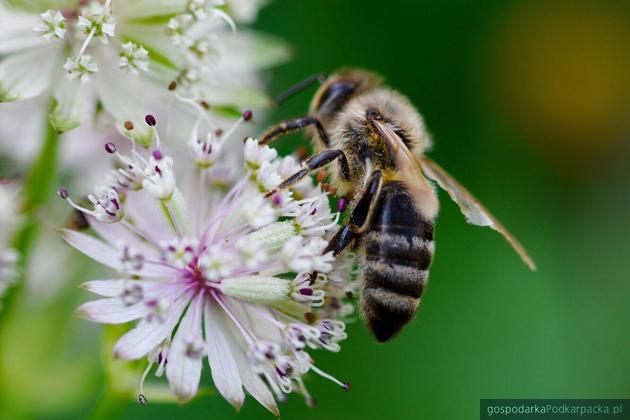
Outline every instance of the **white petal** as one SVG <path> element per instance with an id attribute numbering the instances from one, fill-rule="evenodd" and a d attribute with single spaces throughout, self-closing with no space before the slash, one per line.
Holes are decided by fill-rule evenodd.
<path id="1" fill-rule="evenodd" d="M 80 285 L 81 288 L 104 297 L 115 297 L 120 296 L 128 285 L 138 285 L 142 287 L 144 291 L 150 290 L 152 287 L 162 285 L 162 282 L 145 281 L 139 280 L 116 279 L 108 280 L 91 280 Z"/>
<path id="2" fill-rule="evenodd" d="M 91 86 L 71 81 L 64 77 L 59 79 L 54 94 L 56 105 L 50 116 L 50 122 L 54 129 L 59 133 L 63 133 L 77 127 L 88 119 L 91 114 L 95 111 L 95 105 Z"/>
<path id="3" fill-rule="evenodd" d="M 67 229 L 60 229 L 59 231 L 63 239 L 76 249 L 93 259 L 107 266 L 117 270 L 122 271 L 122 265 L 120 261 L 120 253 L 115 249 L 104 242 L 91 236 L 75 231 Z"/>
<path id="4" fill-rule="evenodd" d="M 166 366 L 166 374 L 171 388 L 180 402 L 186 402 L 195 396 L 197 392 L 201 375 L 202 365 L 202 355 L 199 357 L 192 357 L 187 354 L 187 345 L 194 341 L 201 341 L 201 316 L 203 295 L 200 295 L 196 300 L 192 302 L 181 322 L 168 355 L 168 362 Z"/>
<path id="5" fill-rule="evenodd" d="M 154 249 L 145 241 L 141 239 L 120 223 L 106 223 L 98 222 L 93 216 L 86 216 L 87 219 L 92 229 L 102 238 L 112 246 L 116 246 L 120 242 L 133 247 L 137 249 L 145 255 L 145 257 L 158 257 L 159 253 Z"/>
<path id="6" fill-rule="evenodd" d="M 153 350 L 165 339 L 170 336 L 173 329 L 179 320 L 181 314 L 189 300 L 187 295 L 172 303 L 167 320 L 161 323 L 155 320 L 151 321 L 144 319 L 133 329 L 128 332 L 119 339 L 114 348 L 114 353 L 116 357 L 127 360 L 133 360 L 141 358 Z"/>
<path id="7" fill-rule="evenodd" d="M 245 344 L 242 339 L 238 339 L 240 333 L 235 325 L 230 325 L 229 330 L 225 335 L 229 345 L 233 350 L 233 355 L 236 362 L 242 383 L 247 392 L 272 413 L 278 417 L 280 414 L 272 393 L 266 384 L 262 380 L 253 370 L 247 359 L 245 352 Z"/>
<path id="8" fill-rule="evenodd" d="M 230 51 L 222 59 L 220 65 L 223 68 L 235 71 L 264 69 L 286 61 L 291 58 L 291 48 L 286 42 L 280 39 L 269 35 L 258 33 L 241 31 L 233 36 L 225 37 L 221 39 L 222 47 L 225 51 Z"/>
<path id="9" fill-rule="evenodd" d="M 259 340 L 274 342 L 282 342 L 283 339 L 282 330 L 270 322 L 249 322 L 247 326 Z M 254 309 L 254 305 L 247 305 L 237 304 L 238 300 L 228 298 L 228 303 L 233 302 L 230 306 L 235 315 L 240 319 L 251 320 L 255 320 L 260 319 L 261 313 L 266 313 L 268 317 L 274 318 L 274 316 L 268 308 L 257 306 Z M 279 305 L 276 303 L 273 308 Z"/>
<path id="10" fill-rule="evenodd" d="M 164 216 L 164 212 L 160 202 L 152 198 L 147 194 L 127 194 L 127 201 L 125 205 L 126 213 L 133 220 L 143 220 L 143 226 L 151 226 L 151 230 L 146 234 L 150 234 L 152 239 L 157 242 L 165 240 L 167 241 L 173 238 L 173 231 L 168 219 Z"/>
<path id="11" fill-rule="evenodd" d="M 116 16 L 124 20 L 128 20 L 170 15 L 173 14 L 178 14 L 186 12 L 190 0 L 136 0 L 132 1 L 126 0 L 114 0 L 112 8 L 116 11 Z"/>
<path id="12" fill-rule="evenodd" d="M 60 229 L 59 231 L 63 239 L 78 250 L 93 259 L 105 265 L 118 271 L 123 271 L 140 276 L 151 277 L 169 277 L 176 274 L 176 270 L 162 265 L 150 263 L 145 263 L 141 270 L 124 270 L 120 260 L 121 252 L 101 240 L 79 232 L 67 229 Z"/>
<path id="13" fill-rule="evenodd" d="M 40 23 L 40 19 L 37 14 L 29 13 L 16 9 L 10 8 L 5 6 L 5 2 L 0 2 L 0 40 L 0 56 L 42 44 L 42 39 L 32 30 Z"/>
<path id="14" fill-rule="evenodd" d="M 130 271 L 130 273 L 138 275 L 145 277 L 172 277 L 177 274 L 177 270 L 173 268 L 169 267 L 163 265 L 145 261 L 144 265 L 142 269 L 137 271 Z"/>
<path id="15" fill-rule="evenodd" d="M 60 55 L 60 50 L 58 46 L 46 46 L 29 49 L 23 52 L 15 53 L 0 61 L 0 102 L 7 102 L 29 98 L 36 96 L 49 88 L 53 76 L 59 63 Z"/>
<path id="16" fill-rule="evenodd" d="M 208 354 L 208 359 L 214 384 L 223 397 L 238 409 L 242 406 L 245 396 L 242 387 L 241 379 L 233 353 L 226 336 L 225 331 L 231 321 L 228 320 L 216 301 L 208 301 L 205 307 L 205 326 L 206 346 Z"/>
<path id="17" fill-rule="evenodd" d="M 147 312 L 147 305 L 142 301 L 132 305 L 125 305 L 120 297 L 112 297 L 114 298 L 103 299 L 86 303 L 80 306 L 77 310 L 77 315 L 94 322 L 112 324 L 118 324 L 128 322 L 143 317 Z"/>

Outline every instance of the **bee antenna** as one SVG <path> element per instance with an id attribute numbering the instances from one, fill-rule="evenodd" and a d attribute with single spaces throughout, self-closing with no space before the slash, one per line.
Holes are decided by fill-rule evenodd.
<path id="1" fill-rule="evenodd" d="M 288 89 L 277 96 L 273 101 L 276 106 L 279 106 L 287 100 L 296 94 L 309 87 L 317 83 L 321 84 L 326 80 L 327 76 L 323 73 L 317 73 L 297 83 L 293 86 Z"/>

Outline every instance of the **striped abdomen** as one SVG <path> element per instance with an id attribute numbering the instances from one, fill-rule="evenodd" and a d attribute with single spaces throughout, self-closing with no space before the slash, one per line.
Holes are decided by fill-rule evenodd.
<path id="1" fill-rule="evenodd" d="M 362 307 L 367 324 L 378 341 L 384 342 L 390 339 L 406 324 L 413 318 L 426 283 L 434 248 L 433 240 L 434 222 L 423 218 L 414 204 L 413 200 L 405 186 L 400 181 L 391 181 L 383 185 L 379 199 L 372 216 L 369 228 L 361 241 L 366 254 L 363 269 Z"/>

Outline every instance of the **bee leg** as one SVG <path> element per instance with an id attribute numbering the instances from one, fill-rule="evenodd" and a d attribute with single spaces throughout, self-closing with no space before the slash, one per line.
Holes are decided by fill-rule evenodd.
<path id="1" fill-rule="evenodd" d="M 291 97 L 316 83 L 320 84 L 324 83 L 327 77 L 324 73 L 317 73 L 299 82 L 282 93 L 277 96 L 274 100 L 274 105 L 279 106 Z"/>
<path id="2" fill-rule="evenodd" d="M 320 168 L 337 159 L 340 159 L 342 168 L 345 168 L 346 173 L 348 170 L 348 162 L 342 150 L 336 149 L 331 149 L 320 153 L 312 157 L 303 163 L 304 168 L 290 176 L 274 189 L 266 193 L 266 197 L 271 196 L 277 192 L 288 188 L 297 183 L 311 172 Z"/>
<path id="3" fill-rule="evenodd" d="M 324 249 L 323 254 L 325 254 L 331 251 L 333 252 L 333 256 L 337 256 L 351 244 L 358 236 L 353 232 L 351 226 L 348 224 L 346 224 L 340 228 L 335 235 L 329 242 L 326 248 Z"/>
<path id="4" fill-rule="evenodd" d="M 382 184 L 382 176 L 381 171 L 375 171 L 369 178 L 364 191 L 354 207 L 347 223 L 342 227 L 338 231 L 330 241 L 324 252 L 325 253 L 332 251 L 334 256 L 338 255 L 346 248 L 357 238 L 367 230 L 373 209 L 379 195 Z"/>
<path id="5" fill-rule="evenodd" d="M 321 123 L 317 118 L 306 116 L 307 117 L 302 117 L 284 121 L 266 130 L 259 138 L 259 144 L 263 145 L 268 144 L 282 136 L 301 129 L 311 125 L 315 125 L 321 139 L 326 146 L 330 145 L 330 140 Z"/>

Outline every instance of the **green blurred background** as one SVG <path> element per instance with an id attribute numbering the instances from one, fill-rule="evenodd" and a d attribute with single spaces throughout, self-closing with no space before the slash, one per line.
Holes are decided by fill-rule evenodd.
<path id="1" fill-rule="evenodd" d="M 314 353 L 319 366 L 352 384 L 349 393 L 312 374 L 306 383 L 319 404 L 310 410 L 296 394 L 280 407 L 284 419 L 478 419 L 480 398 L 629 398 L 630 379 L 630 195 L 627 159 L 630 155 L 630 8 L 628 1 L 475 1 L 277 0 L 263 10 L 256 27 L 285 39 L 294 46 L 294 60 L 274 73 L 270 89 L 275 93 L 311 74 L 347 66 L 362 66 L 383 74 L 391 85 L 409 96 L 423 114 L 436 142 L 432 156 L 467 186 L 522 240 L 538 264 L 538 272 L 530 273 L 499 235 L 489 230 L 468 226 L 444 193 L 437 229 L 437 248 L 428 289 L 416 319 L 398 339 L 385 345 L 376 344 L 359 321 L 349 327 L 350 336 L 339 354 Z M 62 322 L 87 295 L 73 291 L 40 310 L 35 304 L 3 340 L 13 349 L 4 358 L 5 413 L 48 419 L 86 418 L 102 395 L 104 378 L 98 367 L 100 327 L 82 321 Z M 239 414 L 219 396 L 200 397 L 185 406 L 131 403 L 119 411 L 122 419 L 241 419 L 273 417 L 250 398 Z M 269 122 L 305 113 L 312 89 L 271 113 Z M 279 141 L 279 147 L 288 151 L 300 136 Z M 59 348 L 40 347 L 56 338 Z M 203 381 L 211 383 L 206 370 Z"/>

